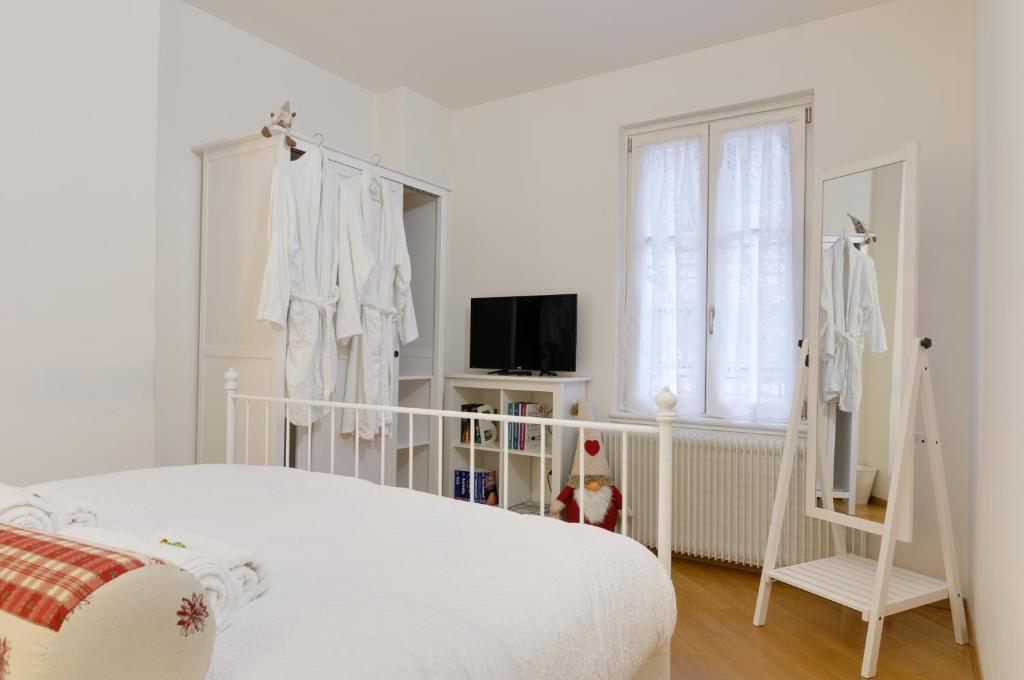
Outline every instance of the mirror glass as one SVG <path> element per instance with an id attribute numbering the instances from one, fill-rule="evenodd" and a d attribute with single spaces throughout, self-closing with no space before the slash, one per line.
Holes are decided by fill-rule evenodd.
<path id="1" fill-rule="evenodd" d="M 818 402 L 809 415 L 816 418 L 817 506 L 878 522 L 885 520 L 891 465 L 892 437 L 899 413 L 899 372 L 896 331 L 901 319 L 899 282 L 901 262 L 904 162 L 898 162 L 823 181 L 822 191 L 821 272 L 818 318 L 817 384 L 809 396 Z"/>

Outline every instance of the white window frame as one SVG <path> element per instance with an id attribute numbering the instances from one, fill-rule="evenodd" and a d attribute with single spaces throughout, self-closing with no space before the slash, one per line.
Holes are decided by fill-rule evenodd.
<path id="1" fill-rule="evenodd" d="M 709 173 L 716 172 L 721 148 L 715 139 L 730 130 L 770 122 L 783 122 L 802 127 L 804 134 L 790 136 L 798 142 L 791 150 L 792 163 L 791 168 L 794 190 L 800 189 L 793 202 L 794 221 L 803 226 L 794 242 L 794 299 L 799 306 L 795 314 L 795 338 L 803 337 L 805 316 L 803 275 L 807 222 L 807 207 L 810 194 L 807 184 L 812 174 L 808 171 L 813 157 L 813 96 L 809 93 L 752 105 L 723 109 L 624 128 L 622 132 L 624 155 L 623 165 L 624 209 L 622 213 L 624 246 L 620 263 L 620 292 L 617 317 L 619 329 L 624 328 L 626 323 L 631 235 L 634 211 L 634 184 L 640 154 L 634 153 L 645 145 L 697 134 L 703 126 L 707 154 L 703 180 L 705 199 L 708 256 L 705 261 L 706 289 L 706 308 L 713 298 L 713 260 L 709 252 L 714 238 L 713 194 L 714 182 Z M 708 415 L 708 394 L 707 377 L 710 371 L 709 338 L 706 317 L 704 330 L 705 348 L 704 415 L 677 418 L 677 424 L 706 429 L 782 434 L 786 423 L 741 421 Z M 615 354 L 617 363 L 614 420 L 626 422 L 645 422 L 653 420 L 653 415 L 624 410 L 625 364 L 621 361 L 624 338 L 619 334 Z"/>

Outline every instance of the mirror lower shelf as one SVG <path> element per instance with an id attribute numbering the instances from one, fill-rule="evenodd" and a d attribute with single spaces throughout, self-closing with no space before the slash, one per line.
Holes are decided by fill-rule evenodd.
<path id="1" fill-rule="evenodd" d="M 845 554 L 771 570 L 770 577 L 861 612 L 865 620 L 872 606 L 878 561 L 852 554 Z M 890 615 L 909 609 L 945 599 L 949 596 L 948 587 L 945 581 L 897 567 L 892 567 L 891 571 L 884 615 Z"/>

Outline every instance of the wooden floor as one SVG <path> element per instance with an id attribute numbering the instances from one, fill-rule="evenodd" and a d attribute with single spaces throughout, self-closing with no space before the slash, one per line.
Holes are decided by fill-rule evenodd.
<path id="1" fill-rule="evenodd" d="M 842 679 L 855 680 L 859 675 L 866 628 L 858 613 L 781 583 L 774 584 L 766 626 L 758 628 L 751 625 L 760 576 L 756 573 L 676 558 L 672 567 L 678 607 L 678 618 L 671 650 L 672 678 Z M 912 678 L 935 680 L 981 678 L 974 673 L 971 648 L 954 643 L 948 603 L 937 603 L 886 618 L 876 679 L 889 680 Z"/>
<path id="2" fill-rule="evenodd" d="M 867 504 L 857 504 L 855 507 L 855 516 L 875 522 L 884 523 L 886 514 L 886 506 L 872 502 Z M 844 499 L 834 499 L 834 510 L 845 514 L 847 511 L 847 501 Z"/>

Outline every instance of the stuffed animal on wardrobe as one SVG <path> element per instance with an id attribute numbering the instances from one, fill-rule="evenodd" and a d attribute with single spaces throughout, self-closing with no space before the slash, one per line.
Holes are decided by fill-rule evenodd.
<path id="1" fill-rule="evenodd" d="M 614 531 L 622 508 L 622 497 L 612 478 L 608 461 L 599 432 L 583 428 L 583 451 L 577 446 L 568 483 L 551 504 L 550 515 L 561 516 L 566 522 L 579 522 L 581 507 L 585 523 Z M 585 400 L 578 403 L 578 413 L 581 420 L 593 420 L 591 409 Z M 584 479 L 579 479 L 580 455 L 585 456 L 584 467 Z"/>
<path id="2" fill-rule="evenodd" d="M 268 138 L 272 136 L 271 128 L 275 126 L 288 130 L 291 129 L 295 117 L 297 117 L 297 112 L 290 111 L 290 101 L 285 101 L 277 111 L 270 114 L 271 121 L 269 126 L 265 126 L 260 130 L 263 136 Z M 285 137 L 286 144 L 290 147 L 295 147 L 296 143 L 287 133 Z"/>

